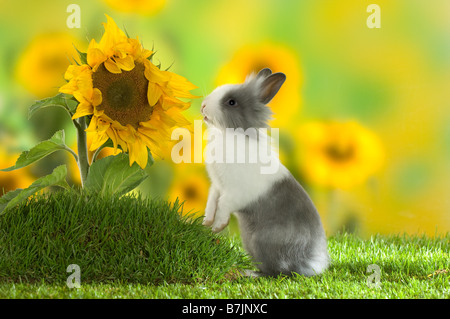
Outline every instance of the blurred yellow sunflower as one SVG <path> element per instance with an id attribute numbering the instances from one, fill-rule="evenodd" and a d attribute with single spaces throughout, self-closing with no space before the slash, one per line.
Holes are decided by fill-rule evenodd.
<path id="1" fill-rule="evenodd" d="M 118 28 L 113 19 L 106 15 L 105 32 L 99 43 L 92 39 L 87 50 L 86 64 L 69 66 L 65 74 L 68 83 L 60 88 L 60 92 L 73 95 L 80 102 L 72 119 L 84 116 L 92 116 L 86 132 L 92 135 L 91 151 L 97 149 L 109 139 L 113 142 L 115 151 L 119 144 L 122 150 L 129 153 L 130 165 L 136 162 L 140 167 L 145 168 L 148 161 L 148 155 L 147 146 L 153 154 L 162 157 L 168 154 L 168 147 L 171 133 L 170 128 L 177 126 L 185 126 L 191 124 L 180 112 L 190 107 L 190 103 L 182 101 L 178 98 L 198 98 L 188 91 L 198 88 L 183 77 L 168 71 L 162 71 L 149 60 L 154 52 L 144 49 L 137 38 L 133 39 L 127 37 L 123 31 Z"/>
<path id="2" fill-rule="evenodd" d="M 58 89 L 64 82 L 63 75 L 70 63 L 69 58 L 77 54 L 73 44 L 77 44 L 77 40 L 72 37 L 68 34 L 62 33 L 53 33 L 51 34 L 42 34 L 34 38 L 25 49 L 19 58 L 15 68 L 15 77 L 19 83 L 23 85 L 28 91 L 40 98 L 57 94 Z"/>
<path id="3" fill-rule="evenodd" d="M 175 169 L 175 174 L 173 182 L 168 193 L 170 201 L 174 202 L 178 198 L 182 203 L 184 200 L 183 211 L 184 215 L 189 212 L 196 214 L 193 216 L 202 216 L 206 205 L 209 187 L 209 181 L 204 171 L 202 171 L 200 166 L 194 164 L 187 164 L 189 167 L 184 164 L 178 164 Z M 195 168 L 191 167 L 194 165 Z"/>
<path id="4" fill-rule="evenodd" d="M 282 88 L 271 102 L 270 106 L 274 113 L 272 125 L 276 125 L 285 126 L 292 122 L 292 116 L 299 112 L 301 105 L 300 89 L 303 81 L 298 58 L 294 51 L 290 48 L 286 46 L 268 42 L 254 45 L 247 45 L 238 50 L 234 55 L 231 60 L 220 69 L 217 77 L 216 84 L 221 85 L 229 83 L 242 83 L 248 75 L 253 72 L 257 72 L 266 67 L 270 68 L 274 72 L 282 72 L 286 74 L 287 79 Z"/>
<path id="5" fill-rule="evenodd" d="M 24 189 L 31 185 L 35 179 L 30 172 L 28 168 L 22 168 L 22 169 L 9 172 L 0 172 L 0 197 L 5 193 L 20 188 Z M 13 166 L 20 154 L 15 154 L 7 152 L 6 150 L 0 147 L 0 168 L 5 168 Z"/>
<path id="6" fill-rule="evenodd" d="M 118 11 L 123 12 L 130 12 L 137 13 L 145 15 L 153 15 L 158 13 L 162 10 L 166 3 L 166 0 L 125 0 L 127 1 L 119 0 L 104 0 L 109 6 Z"/>
<path id="7" fill-rule="evenodd" d="M 380 140 L 374 133 L 354 121 L 342 122 L 329 121 L 331 122 L 312 122 L 301 126 L 298 132 L 298 136 L 300 143 L 299 153 L 302 172 L 311 183 L 321 186 L 336 188 L 346 188 L 363 183 L 366 179 L 377 171 L 382 165 L 384 158 L 384 151 Z"/>

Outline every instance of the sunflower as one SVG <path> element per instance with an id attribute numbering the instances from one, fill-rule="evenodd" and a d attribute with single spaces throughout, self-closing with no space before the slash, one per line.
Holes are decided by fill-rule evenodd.
<path id="1" fill-rule="evenodd" d="M 0 197 L 5 193 L 20 188 L 26 188 L 32 184 L 35 179 L 30 172 L 29 168 L 22 168 L 22 169 L 9 172 L 0 172 Z M 0 145 L 0 168 L 4 168 L 13 166 L 20 154 L 15 154 L 9 152 Z"/>
<path id="2" fill-rule="evenodd" d="M 15 77 L 19 83 L 25 87 L 30 92 L 40 98 L 53 95 L 57 92 L 57 88 L 65 83 L 62 75 L 70 64 L 68 57 L 75 55 L 76 51 L 73 44 L 79 42 L 67 33 L 50 33 L 48 34 L 41 34 L 35 37 L 26 47 L 20 56 L 15 67 Z"/>
<path id="3" fill-rule="evenodd" d="M 303 125 L 298 132 L 298 136 L 301 143 L 301 168 L 306 177 L 311 182 L 317 185 L 335 188 L 348 188 L 362 183 L 379 169 L 383 161 L 384 155 L 383 149 L 380 141 L 375 134 L 354 121 L 344 122 L 314 122 Z"/>
<path id="4" fill-rule="evenodd" d="M 154 52 L 144 49 L 137 38 L 133 39 L 127 37 L 123 31 L 118 28 L 113 19 L 106 15 L 105 32 L 99 43 L 92 39 L 87 50 L 85 64 L 69 66 L 65 74 L 68 83 L 60 88 L 60 92 L 73 95 L 79 102 L 76 112 L 71 118 L 75 119 L 85 116 L 90 116 L 90 123 L 86 131 L 88 135 L 92 135 L 91 152 L 104 144 L 108 139 L 112 140 L 115 151 L 119 145 L 123 151 L 129 153 L 130 165 L 136 162 L 140 167 L 145 168 L 148 161 L 148 148 L 156 155 L 162 158 L 169 153 L 170 129 L 175 126 L 185 126 L 190 124 L 180 112 L 190 107 L 190 103 L 182 101 L 178 98 L 198 98 L 189 92 L 196 87 L 183 77 L 169 71 L 162 71 L 150 61 Z"/>
<path id="5" fill-rule="evenodd" d="M 299 111 L 301 106 L 300 90 L 303 79 L 300 69 L 299 60 L 295 52 L 290 48 L 286 46 L 269 42 L 266 42 L 254 45 L 247 45 L 240 48 L 234 55 L 229 62 L 220 69 L 216 82 L 217 85 L 232 83 L 242 83 L 248 75 L 253 72 L 257 73 L 261 69 L 266 67 L 270 68 L 273 72 L 282 72 L 286 74 L 287 80 L 280 91 L 271 102 L 270 106 L 274 113 L 272 125 L 276 125 L 285 126 L 292 122 L 292 117 L 296 115 Z"/>
<path id="6" fill-rule="evenodd" d="M 173 202 L 178 198 L 182 203 L 184 200 L 183 209 L 183 214 L 189 213 L 195 213 L 195 216 L 202 216 L 207 201 L 209 186 L 209 181 L 202 167 L 194 164 L 177 164 L 175 170 L 175 174 L 173 182 L 168 192 L 169 200 Z"/>

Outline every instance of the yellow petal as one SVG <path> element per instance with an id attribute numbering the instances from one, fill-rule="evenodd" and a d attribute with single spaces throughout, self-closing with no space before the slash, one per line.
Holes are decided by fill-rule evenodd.
<path id="1" fill-rule="evenodd" d="M 128 129 L 122 130 L 117 130 L 117 133 L 120 139 L 128 143 L 129 144 L 133 144 L 135 141 L 135 137 L 133 133 L 127 128 Z"/>
<path id="2" fill-rule="evenodd" d="M 170 139 L 170 135 L 168 136 L 161 131 L 163 130 L 150 130 L 146 128 L 141 127 L 137 129 L 139 130 L 137 131 L 141 134 L 139 135 L 144 135 L 146 136 L 156 143 L 158 143 L 158 141 L 165 141 L 168 139 Z"/>
<path id="3" fill-rule="evenodd" d="M 116 63 L 109 58 L 104 63 L 105 68 L 110 72 L 113 73 L 117 74 L 122 72 L 120 68 L 121 67 L 118 67 Z"/>
<path id="4" fill-rule="evenodd" d="M 148 151 L 146 145 L 142 141 L 139 136 L 137 136 L 129 151 L 130 166 L 135 162 L 143 169 L 147 166 L 148 160 Z"/>
<path id="5" fill-rule="evenodd" d="M 123 31 L 119 29 L 113 19 L 106 14 L 107 22 L 103 23 L 105 30 L 105 32 L 102 37 L 99 43 L 99 48 L 109 56 L 113 56 L 113 47 L 117 44 L 122 42 L 126 42 L 127 37 Z"/>
<path id="6" fill-rule="evenodd" d="M 64 77 L 66 80 L 70 80 L 75 76 L 78 74 L 78 70 L 77 65 L 69 65 L 64 75 Z"/>
<path id="7" fill-rule="evenodd" d="M 118 142 L 118 138 L 116 130 L 114 130 L 110 126 L 106 132 L 109 137 L 112 141 L 114 146 L 114 151 L 116 154 L 117 150 Z"/>
<path id="8" fill-rule="evenodd" d="M 160 87 L 158 85 L 151 82 L 149 82 L 148 87 L 147 96 L 149 105 L 152 106 L 154 106 L 158 101 L 161 96 L 162 92 Z"/>
<path id="9" fill-rule="evenodd" d="M 77 88 L 76 83 L 75 83 L 72 81 L 69 82 L 59 88 L 59 92 L 62 93 L 69 94 L 73 94 L 74 91 L 78 89 Z"/>
<path id="10" fill-rule="evenodd" d="M 94 88 L 92 94 L 91 102 L 93 106 L 97 106 L 101 104 L 102 102 L 102 94 L 100 90 L 96 88 Z"/>
<path id="11" fill-rule="evenodd" d="M 93 114 L 93 108 L 91 104 L 87 102 L 83 102 L 78 104 L 76 112 L 72 117 L 72 119 L 75 119 L 84 116 Z"/>
<path id="12" fill-rule="evenodd" d="M 97 130 L 97 122 L 98 118 L 95 116 L 94 115 L 91 119 L 90 123 L 88 127 L 85 131 L 88 132 L 96 132 Z"/>
<path id="13" fill-rule="evenodd" d="M 167 73 L 165 73 L 159 69 L 152 63 L 148 60 L 147 59 L 144 63 L 145 67 L 144 76 L 151 82 L 161 84 L 168 82 L 170 79 L 170 75 Z"/>
<path id="14" fill-rule="evenodd" d="M 163 155 L 160 149 L 160 145 L 154 140 L 148 136 L 144 134 L 142 134 L 140 129 L 139 128 L 138 133 L 140 138 L 142 142 L 144 142 L 149 149 L 150 149 L 151 153 L 158 156 L 159 157 L 163 157 Z"/>
<path id="15" fill-rule="evenodd" d="M 176 107 L 182 110 L 185 110 L 189 108 L 191 104 L 190 102 L 184 102 L 176 98 L 165 95 L 164 95 L 162 100 L 162 104 L 161 105 L 164 110 L 167 110 L 173 107 Z"/>
<path id="16" fill-rule="evenodd" d="M 94 69 L 95 67 L 95 71 L 99 65 L 105 61 L 106 61 L 107 57 L 99 48 L 89 48 L 87 51 L 87 61 L 90 66 Z M 92 41 L 96 41 L 94 39 L 90 42 L 92 43 Z"/>
<path id="17" fill-rule="evenodd" d="M 94 151 L 105 143 L 108 139 L 109 138 L 107 134 L 105 133 L 101 133 L 99 134 L 95 134 L 93 138 L 92 143 L 90 147 L 90 151 Z"/>
<path id="18" fill-rule="evenodd" d="M 164 112 L 163 111 L 164 115 L 160 115 L 165 118 L 163 119 L 167 122 L 169 122 L 169 118 L 170 119 L 176 123 L 173 125 L 181 126 L 187 126 L 193 124 L 183 116 L 178 109 L 174 108 L 171 108 Z"/>
<path id="19" fill-rule="evenodd" d="M 139 123 L 141 127 L 144 127 L 151 130 L 155 130 L 155 131 L 159 129 L 149 121 L 145 121 L 147 122 L 141 122 Z"/>
<path id="20" fill-rule="evenodd" d="M 134 69 L 135 65 L 133 57 L 130 55 L 129 55 L 124 58 L 120 59 L 115 59 L 117 66 L 121 68 L 122 70 L 129 71 L 133 69 Z"/>
<path id="21" fill-rule="evenodd" d="M 199 88 L 188 81 L 188 80 L 181 76 L 177 74 L 171 72 L 165 71 L 170 74 L 170 80 L 167 85 L 171 90 L 172 91 L 174 96 L 182 98 L 197 98 L 201 96 L 196 96 L 190 93 L 189 91 L 197 88 Z"/>
<path id="22" fill-rule="evenodd" d="M 110 127 L 111 123 L 106 121 L 101 118 L 99 118 L 97 122 L 97 132 L 103 133 L 106 132 L 109 127 Z"/>

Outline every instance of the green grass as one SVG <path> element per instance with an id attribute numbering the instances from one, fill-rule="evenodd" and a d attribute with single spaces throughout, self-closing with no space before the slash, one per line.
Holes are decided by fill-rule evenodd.
<path id="1" fill-rule="evenodd" d="M 36 198 L 42 205 L 28 204 L 0 218 L 0 298 L 258 298 L 450 298 L 450 234 L 435 237 L 399 235 L 382 236 L 378 235 L 366 240 L 344 233 L 329 238 L 329 250 L 332 261 L 330 268 L 321 276 L 307 278 L 302 276 L 270 278 L 254 278 L 240 277 L 235 274 L 235 268 L 249 266 L 248 262 L 238 240 L 214 235 L 197 220 L 188 222 L 177 215 L 177 206 L 130 197 L 111 201 L 95 198 L 85 201 L 74 195 L 69 196 L 61 194 L 47 198 L 41 197 Z M 69 289 L 65 282 L 69 274 L 64 271 L 69 263 L 78 263 L 81 269 L 81 288 Z M 367 266 L 377 264 L 381 269 L 379 289 L 367 286 Z"/>
<path id="2" fill-rule="evenodd" d="M 26 203 L 0 217 L 0 283 L 31 283 L 42 282 L 60 284 L 64 284 L 70 274 L 65 271 L 71 263 L 80 266 L 83 283 L 112 282 L 131 283 L 192 282 L 223 279 L 239 267 L 250 266 L 250 261 L 243 251 L 235 248 L 236 242 L 223 236 L 213 235 L 210 230 L 202 226 L 200 220 L 183 217 L 178 213 L 179 205 L 145 199 L 138 196 L 125 196 L 119 199 L 94 196 L 81 195 L 73 191 L 52 193 L 46 196 L 42 195 L 32 198 Z"/>

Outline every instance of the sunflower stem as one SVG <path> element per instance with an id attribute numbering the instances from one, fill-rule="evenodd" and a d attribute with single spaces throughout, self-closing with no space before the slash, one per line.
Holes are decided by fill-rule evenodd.
<path id="1" fill-rule="evenodd" d="M 85 130 L 86 128 L 86 117 L 84 116 L 74 120 L 75 126 L 77 129 L 77 134 L 78 156 L 78 165 L 80 170 L 81 182 L 82 187 L 84 187 L 88 175 L 89 167 L 88 154 L 87 143 L 87 139 Z"/>

